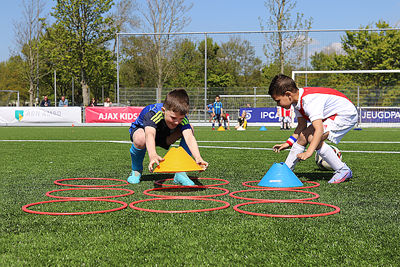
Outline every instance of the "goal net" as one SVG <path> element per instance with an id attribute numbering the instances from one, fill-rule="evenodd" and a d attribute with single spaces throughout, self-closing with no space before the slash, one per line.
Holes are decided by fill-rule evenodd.
<path id="1" fill-rule="evenodd" d="M 337 70 L 335 71 L 292 71 L 292 77 L 295 81 L 298 87 L 329 87 L 340 91 L 346 95 L 354 104 L 357 108 L 359 113 L 359 121 L 357 127 L 400 127 L 400 70 Z"/>
<path id="2" fill-rule="evenodd" d="M 0 106 L 19 106 L 19 91 L 11 90 L 0 90 Z"/>

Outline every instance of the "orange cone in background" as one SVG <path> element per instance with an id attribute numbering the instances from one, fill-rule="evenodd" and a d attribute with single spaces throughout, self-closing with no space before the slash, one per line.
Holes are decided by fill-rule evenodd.
<path id="1" fill-rule="evenodd" d="M 181 147 L 176 148 L 172 147 L 167 153 L 164 157 L 164 161 L 160 162 L 160 164 L 154 169 L 154 173 L 171 173 L 182 172 L 199 171 L 203 170 L 185 150 Z"/>
<path id="2" fill-rule="evenodd" d="M 221 126 L 216 130 L 219 131 L 225 131 L 225 128 L 222 126 Z"/>

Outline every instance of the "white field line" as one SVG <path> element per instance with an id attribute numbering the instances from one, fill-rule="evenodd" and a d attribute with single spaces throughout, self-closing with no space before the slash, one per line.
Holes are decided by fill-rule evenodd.
<path id="1" fill-rule="evenodd" d="M 128 144 L 132 143 L 129 141 L 107 140 L 0 140 L 0 142 L 46 142 L 51 143 L 49 142 L 58 143 L 113 143 Z M 209 146 L 199 145 L 200 148 L 230 149 L 243 150 L 272 150 L 272 148 L 245 147 L 240 147 L 218 146 Z M 279 143 L 284 141 L 216 141 L 197 141 L 200 143 Z M 367 151 L 345 150 L 341 150 L 342 152 L 351 153 L 356 153 L 389 154 L 400 154 L 400 151 Z M 400 143 L 400 142 L 378 141 L 343 141 L 340 143 L 371 143 L 375 144 L 386 143 Z"/>

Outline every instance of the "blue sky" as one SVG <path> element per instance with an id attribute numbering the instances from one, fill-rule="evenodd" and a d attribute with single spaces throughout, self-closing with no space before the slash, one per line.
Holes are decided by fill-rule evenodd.
<path id="1" fill-rule="evenodd" d="M 296 11 L 303 13 L 306 18 L 313 17 L 312 29 L 351 29 L 377 22 L 379 20 L 385 20 L 392 26 L 396 25 L 400 26 L 400 0 L 394 0 L 297 0 Z M 267 18 L 268 14 L 263 0 L 186 0 L 194 4 L 189 14 L 192 19 L 191 24 L 184 30 L 190 32 L 246 31 L 255 31 L 260 30 L 259 17 Z M 6 61 L 10 56 L 10 52 L 15 45 L 14 22 L 22 20 L 22 0 L 3 0 L 0 12 L 0 32 L 2 41 L 0 43 L 0 61 Z M 48 0 L 47 8 L 48 12 L 53 5 L 55 1 Z M 137 0 L 137 2 L 144 2 L 144 0 Z"/>

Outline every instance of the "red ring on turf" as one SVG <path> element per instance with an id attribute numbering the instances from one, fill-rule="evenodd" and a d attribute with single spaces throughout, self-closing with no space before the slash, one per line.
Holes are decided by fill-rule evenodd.
<path id="1" fill-rule="evenodd" d="M 78 215 L 91 214 L 95 214 L 111 212 L 121 210 L 127 207 L 129 205 L 128 204 L 122 201 L 107 199 L 97 199 L 81 198 L 77 198 L 75 199 L 70 199 L 54 200 L 38 202 L 25 205 L 22 208 L 22 210 L 29 213 L 45 215 Z M 109 202 L 118 203 L 122 205 L 122 206 L 117 208 L 106 210 L 93 211 L 83 212 L 72 212 L 68 213 L 56 212 L 45 212 L 29 210 L 28 208 L 32 206 L 38 205 L 46 203 L 63 202 L 67 202 L 70 201 L 98 201 Z"/>
<path id="2" fill-rule="evenodd" d="M 94 199 L 98 199 L 113 198 L 122 197 L 134 194 L 134 191 L 129 189 L 115 188 L 70 188 L 66 189 L 59 189 L 46 192 L 46 196 L 54 198 L 63 199 L 74 199 L 81 198 Z M 66 191 L 70 191 L 73 190 L 111 190 L 126 191 L 129 193 L 118 195 L 107 196 L 93 197 L 67 197 L 51 195 L 51 194 L 55 192 Z"/>
<path id="3" fill-rule="evenodd" d="M 223 203 L 226 205 L 220 207 L 203 209 L 191 210 L 162 210 L 146 209 L 137 207 L 134 205 L 143 202 L 151 201 L 164 200 L 170 200 L 183 199 L 188 200 L 188 198 L 182 197 L 177 197 L 175 198 L 156 198 L 140 200 L 132 202 L 129 205 L 131 208 L 136 210 L 143 211 L 159 213 L 187 213 L 202 212 L 219 210 L 224 209 L 229 207 L 230 205 L 228 202 L 220 200 L 207 198 L 190 198 L 190 200 L 198 200 L 211 201 Z"/>
<path id="4" fill-rule="evenodd" d="M 190 180 L 213 180 L 222 181 L 223 183 L 216 184 L 204 185 L 203 186 L 209 187 L 225 185 L 229 184 L 229 181 L 225 180 L 226 179 L 212 178 L 193 178 Z M 154 182 L 154 184 L 162 186 L 166 186 L 171 187 L 171 186 L 175 186 L 177 185 L 164 184 L 163 182 L 167 181 L 171 181 L 175 179 L 172 178 L 170 179 L 165 179 L 159 180 Z"/>
<path id="5" fill-rule="evenodd" d="M 266 188 L 262 189 L 259 189 L 243 190 L 232 192 L 228 195 L 234 198 L 246 200 L 258 201 L 277 202 L 294 201 L 304 201 L 311 200 L 319 198 L 320 195 L 316 193 L 308 191 L 298 190 L 288 189 L 284 190 L 272 188 Z M 294 192 L 305 193 L 315 195 L 312 197 L 300 199 L 260 199 L 243 197 L 235 196 L 236 193 L 247 192 L 251 192 L 254 191 L 275 191 L 290 192 Z"/>
<path id="6" fill-rule="evenodd" d="M 293 187 L 286 187 L 282 188 L 270 187 L 256 186 L 248 185 L 248 183 L 260 182 L 260 180 L 256 180 L 252 181 L 246 181 L 241 184 L 247 187 L 263 189 L 264 188 L 270 188 L 286 190 L 287 189 L 301 189 L 314 188 L 319 186 L 321 185 L 317 182 L 311 181 L 305 181 L 302 183 L 310 183 L 315 184 L 311 186 Z"/>
<path id="7" fill-rule="evenodd" d="M 224 188 L 215 187 L 203 186 L 173 186 L 175 187 L 170 186 L 168 187 L 154 188 L 143 191 L 143 194 L 150 196 L 164 198 L 173 198 L 184 199 L 201 198 L 205 198 L 221 196 L 229 194 L 229 190 Z M 214 189 L 224 191 L 223 193 L 210 195 L 194 196 L 174 196 L 162 195 L 152 194 L 148 192 L 155 191 L 165 190 L 174 189 L 201 189 L 203 188 L 210 189 Z"/>
<path id="8" fill-rule="evenodd" d="M 299 218 L 314 217 L 318 217 L 330 215 L 340 212 L 340 208 L 336 206 L 329 204 L 316 202 L 302 201 L 286 201 L 282 202 L 266 201 L 259 201 L 255 202 L 251 202 L 243 203 L 236 205 L 233 207 L 235 211 L 246 214 L 250 215 L 259 216 L 269 217 L 288 218 Z M 252 212 L 241 210 L 238 207 L 246 205 L 257 204 L 266 204 L 268 203 L 294 203 L 307 204 L 316 205 L 327 206 L 335 209 L 336 210 L 330 212 L 317 214 L 312 214 L 292 215 L 270 214 Z"/>
<path id="9" fill-rule="evenodd" d="M 65 179 L 61 179 L 54 181 L 54 184 L 63 186 L 78 187 L 92 187 L 90 188 L 97 187 L 112 187 L 129 185 L 129 184 L 126 180 L 107 178 L 69 178 Z M 69 184 L 64 184 L 59 182 L 65 181 L 69 181 L 71 180 L 107 180 L 124 182 L 124 184 L 110 185 L 83 185 Z"/>

